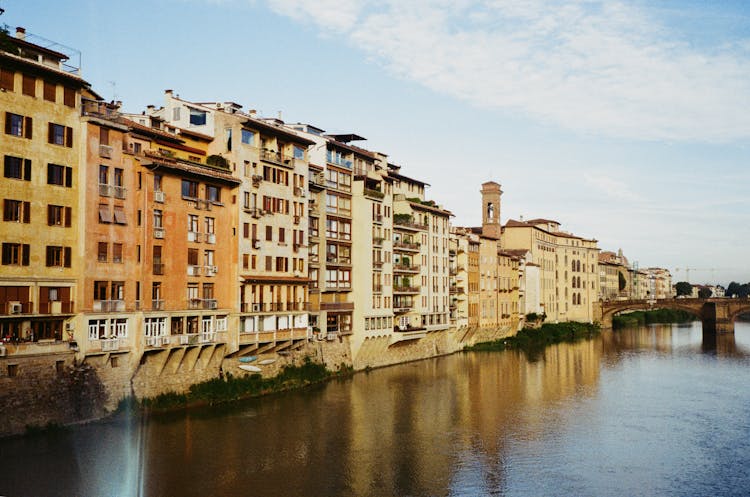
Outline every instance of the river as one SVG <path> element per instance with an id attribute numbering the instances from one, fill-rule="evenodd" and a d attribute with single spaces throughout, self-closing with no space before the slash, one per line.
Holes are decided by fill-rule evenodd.
<path id="1" fill-rule="evenodd" d="M 737 323 L 735 334 L 704 341 L 699 323 L 684 325 L 659 325 L 609 332 L 589 341 L 551 346 L 536 358 L 514 351 L 459 354 L 361 373 L 305 390 L 143 420 L 101 422 L 46 434 L 0 440 L 0 495 L 7 496 L 370 496 L 648 496 L 747 496 L 750 489 L 750 323 Z"/>

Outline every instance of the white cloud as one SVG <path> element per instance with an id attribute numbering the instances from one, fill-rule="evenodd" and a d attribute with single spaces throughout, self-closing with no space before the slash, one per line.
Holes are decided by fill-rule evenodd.
<path id="1" fill-rule="evenodd" d="M 596 191 L 614 200 L 640 201 L 642 198 L 639 194 L 635 192 L 624 182 L 603 174 L 587 172 L 583 174 L 584 181 Z"/>
<path id="2" fill-rule="evenodd" d="M 400 77 L 419 82 L 437 92 L 468 101 L 477 106 L 516 110 L 548 123 L 583 132 L 640 139 L 722 142 L 744 139 L 750 136 L 750 114 L 746 112 L 750 96 L 750 42 L 743 40 L 700 51 L 646 12 L 628 3 L 593 0 L 459 0 L 385 0 L 268 0 L 272 9 L 281 14 L 316 25 L 323 33 L 341 35 Z"/>

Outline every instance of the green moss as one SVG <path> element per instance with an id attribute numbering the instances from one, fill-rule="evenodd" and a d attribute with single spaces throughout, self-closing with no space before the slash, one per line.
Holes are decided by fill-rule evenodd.
<path id="1" fill-rule="evenodd" d="M 170 392 L 154 397 L 141 400 L 140 407 L 149 410 L 170 410 L 182 408 L 194 405 L 217 404 L 272 393 L 290 390 L 321 382 L 332 377 L 347 375 L 353 372 L 352 367 L 341 364 L 336 372 L 329 371 L 323 364 L 312 362 L 311 357 L 306 357 L 302 365 L 296 366 L 290 365 L 284 366 L 276 376 L 268 378 L 264 378 L 259 374 L 238 377 L 228 374 L 223 378 L 214 379 L 192 385 L 187 393 L 181 394 Z"/>
<path id="2" fill-rule="evenodd" d="M 598 324 L 571 322 L 563 323 L 545 323 L 539 329 L 525 328 L 518 332 L 515 336 L 495 341 L 478 343 L 473 346 L 463 349 L 469 351 L 496 351 L 510 349 L 522 350 L 530 360 L 535 360 L 541 351 L 549 345 L 565 342 L 570 343 L 593 337 L 601 331 Z"/>

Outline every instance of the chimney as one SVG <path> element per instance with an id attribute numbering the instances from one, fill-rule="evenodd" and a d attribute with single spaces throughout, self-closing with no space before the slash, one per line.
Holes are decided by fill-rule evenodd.
<path id="1" fill-rule="evenodd" d="M 171 89 L 166 89 L 165 92 L 166 95 L 172 96 L 173 92 L 173 90 Z"/>
<path id="2" fill-rule="evenodd" d="M 26 31 L 25 28 L 18 26 L 20 27 L 16 27 L 16 33 L 15 35 L 17 39 L 25 40 L 26 35 Z"/>

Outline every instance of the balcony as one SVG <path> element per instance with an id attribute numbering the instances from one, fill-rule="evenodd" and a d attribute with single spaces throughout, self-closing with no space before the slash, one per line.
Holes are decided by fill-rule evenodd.
<path id="1" fill-rule="evenodd" d="M 111 146 L 100 144 L 99 149 L 99 156 L 103 158 L 112 158 L 113 151 L 113 147 Z"/>
<path id="2" fill-rule="evenodd" d="M 381 261 L 373 261 L 372 264 L 374 270 L 378 270 L 378 271 L 382 270 L 383 262 Z"/>
<path id="3" fill-rule="evenodd" d="M 4 314 L 10 315 L 25 314 L 29 314 L 33 313 L 33 303 L 29 302 L 10 301 L 1 309 Z"/>
<path id="4" fill-rule="evenodd" d="M 280 152 L 264 149 L 260 149 L 260 159 L 266 162 L 279 165 L 286 167 L 293 168 L 294 164 L 292 158 L 283 154 Z"/>
<path id="5" fill-rule="evenodd" d="M 94 300 L 93 305 L 93 312 L 125 312 L 125 304 L 124 300 Z"/>
<path id="6" fill-rule="evenodd" d="M 70 301 L 65 302 L 61 301 L 52 301 L 48 302 L 39 302 L 39 314 L 74 314 L 74 302 Z M 25 303 L 30 306 L 32 303 Z"/>
<path id="7" fill-rule="evenodd" d="M 112 352 L 120 350 L 120 339 L 116 338 L 110 338 L 108 339 L 100 339 L 99 341 L 102 352 Z"/>
<path id="8" fill-rule="evenodd" d="M 416 286 L 398 285 L 394 283 L 393 290 L 393 294 L 417 294 L 420 292 L 420 288 Z"/>
<path id="9" fill-rule="evenodd" d="M 264 213 L 265 212 L 261 209 L 257 207 L 243 207 L 244 211 L 252 216 L 253 218 L 258 219 L 262 217 Z"/>
<path id="10" fill-rule="evenodd" d="M 420 267 L 416 265 L 412 265 L 407 263 L 395 263 L 393 267 L 395 273 L 417 273 L 420 271 Z"/>
<path id="11" fill-rule="evenodd" d="M 383 199 L 385 195 L 385 194 L 378 190 L 366 188 L 364 188 L 364 194 L 365 196 L 378 201 Z"/>
<path id="12" fill-rule="evenodd" d="M 205 236 L 205 242 L 208 244 L 215 244 L 216 242 L 216 237 L 215 233 L 206 233 Z"/>
<path id="13" fill-rule="evenodd" d="M 320 302 L 320 310 L 333 311 L 354 311 L 354 302 Z"/>
<path id="14" fill-rule="evenodd" d="M 200 276 L 201 274 L 202 267 L 197 265 L 188 265 L 187 268 L 187 275 L 190 276 Z"/>
<path id="15" fill-rule="evenodd" d="M 125 199 L 127 195 L 127 190 L 125 187 L 119 186 L 113 186 L 112 188 L 114 197 L 118 199 Z"/>
<path id="16" fill-rule="evenodd" d="M 189 298 L 187 302 L 187 307 L 190 309 L 217 309 L 218 303 L 216 299 L 196 298 Z"/>
<path id="17" fill-rule="evenodd" d="M 338 257 L 330 255 L 329 254 L 326 258 L 326 260 L 327 264 L 332 265 L 351 265 L 351 258 L 349 257 Z"/>
<path id="18" fill-rule="evenodd" d="M 381 285 L 373 285 L 372 290 L 373 293 L 378 294 L 382 293 L 383 289 L 383 286 Z"/>
<path id="19" fill-rule="evenodd" d="M 382 224 L 383 220 L 383 215 L 381 214 L 374 214 L 372 218 L 373 223 L 378 224 Z"/>
<path id="20" fill-rule="evenodd" d="M 101 196 L 107 197 L 111 197 L 113 195 L 112 186 L 108 184 L 104 184 L 100 183 L 98 186 L 99 194 Z"/>
<path id="21" fill-rule="evenodd" d="M 152 300 L 151 310 L 158 311 L 160 311 L 164 309 L 165 301 L 162 299 L 156 299 Z"/>
<path id="22" fill-rule="evenodd" d="M 165 265 L 164 263 L 154 262 L 152 266 L 152 274 L 155 275 L 163 275 L 164 273 L 164 269 Z"/>
<path id="23" fill-rule="evenodd" d="M 211 277 L 216 275 L 218 271 L 218 267 L 214 265 L 208 265 L 203 267 L 205 275 L 209 277 Z"/>
<path id="24" fill-rule="evenodd" d="M 394 228 L 399 228 L 414 231 L 427 231 L 428 227 L 427 225 L 415 223 L 410 216 L 408 218 L 398 217 L 401 215 L 395 214 L 393 220 Z"/>
<path id="25" fill-rule="evenodd" d="M 423 327 L 411 327 L 413 326 L 404 327 L 398 326 L 394 328 L 393 343 L 401 341 L 412 340 L 420 339 L 425 337 L 428 331 Z"/>
<path id="26" fill-rule="evenodd" d="M 372 241 L 373 245 L 374 246 L 378 247 L 382 247 L 383 243 L 385 239 L 382 237 L 373 237 Z"/>
<path id="27" fill-rule="evenodd" d="M 187 241 L 190 242 L 201 242 L 202 237 L 202 233 L 198 232 L 190 231 L 188 231 L 187 236 Z"/>
<path id="28" fill-rule="evenodd" d="M 420 252 L 420 244 L 416 243 L 400 241 L 395 241 L 393 244 L 393 248 L 403 251 L 416 252 Z"/>

